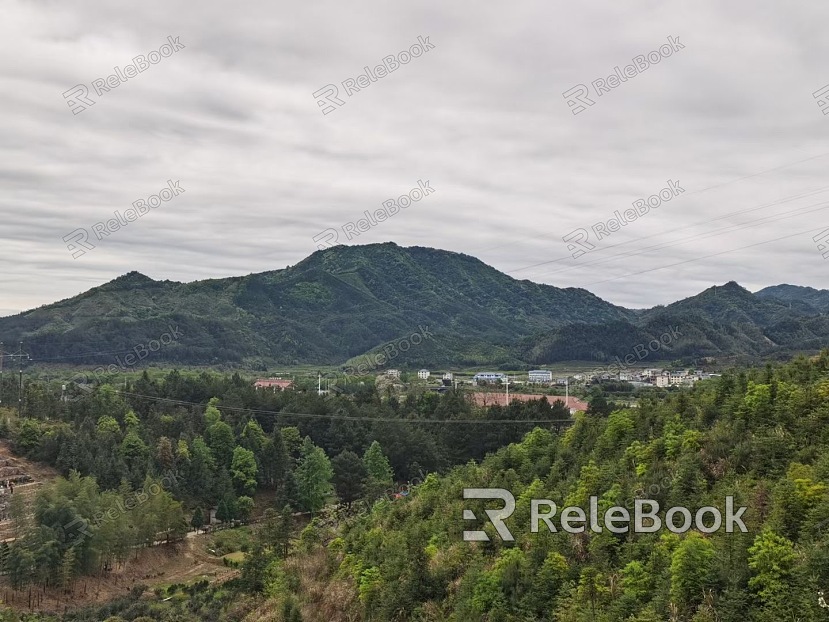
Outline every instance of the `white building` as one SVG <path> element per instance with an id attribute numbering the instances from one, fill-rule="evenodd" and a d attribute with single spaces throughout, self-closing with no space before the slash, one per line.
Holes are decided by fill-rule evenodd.
<path id="1" fill-rule="evenodd" d="M 443 374 L 443 380 L 453 381 L 453 373 L 451 372 L 447 372 Z"/>
<path id="2" fill-rule="evenodd" d="M 528 381 L 531 383 L 548 383 L 552 382 L 552 372 L 547 370 L 532 370 L 528 372 Z"/>
<path id="3" fill-rule="evenodd" d="M 656 376 L 656 387 L 666 387 L 670 385 L 671 378 L 669 374 L 663 374 Z"/>
<path id="4" fill-rule="evenodd" d="M 418 378 L 423 380 L 427 380 L 430 376 L 430 371 L 425 369 L 422 369 L 418 371 Z"/>
<path id="5" fill-rule="evenodd" d="M 386 370 L 385 375 L 389 377 L 392 377 L 398 379 L 400 378 L 401 374 L 400 370 L 394 369 L 388 369 L 390 370 Z"/>
<path id="6" fill-rule="evenodd" d="M 473 377 L 473 381 L 477 384 L 481 382 L 489 382 L 502 381 L 506 380 L 506 376 L 502 373 L 492 372 L 478 372 Z"/>

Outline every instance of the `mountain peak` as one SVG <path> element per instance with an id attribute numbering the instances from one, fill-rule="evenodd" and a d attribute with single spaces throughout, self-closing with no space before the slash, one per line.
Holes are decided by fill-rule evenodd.
<path id="1" fill-rule="evenodd" d="M 753 294 L 748 290 L 735 281 L 731 280 L 720 286 L 716 285 L 708 288 L 699 294 L 699 296 L 704 296 L 713 295 L 717 296 L 721 295 L 738 296 L 749 298 L 753 297 Z"/>
<path id="2" fill-rule="evenodd" d="M 123 275 L 122 275 L 103 285 L 98 289 L 105 289 L 109 290 L 118 289 L 128 289 L 145 286 L 156 282 L 149 277 L 137 271 L 131 271 Z"/>

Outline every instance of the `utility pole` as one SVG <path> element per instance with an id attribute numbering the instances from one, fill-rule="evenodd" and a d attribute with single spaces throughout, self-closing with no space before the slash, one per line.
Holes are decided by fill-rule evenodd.
<path id="1" fill-rule="evenodd" d="M 13 364 L 14 359 L 19 359 L 19 365 L 18 405 L 18 416 L 22 416 L 23 386 L 23 365 L 24 361 L 31 360 L 29 354 L 23 351 L 23 343 L 19 341 L 19 348 L 16 352 L 8 353 L 4 351 L 2 342 L 0 342 L 0 406 L 2 406 L 3 388 L 3 367 L 5 358 L 11 359 Z"/>
<path id="2" fill-rule="evenodd" d="M 509 377 L 507 374 L 506 379 L 506 406 L 510 405 L 509 404 Z"/>

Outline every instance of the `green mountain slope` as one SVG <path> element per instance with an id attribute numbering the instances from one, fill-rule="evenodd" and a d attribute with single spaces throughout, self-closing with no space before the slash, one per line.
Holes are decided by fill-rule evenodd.
<path id="1" fill-rule="evenodd" d="M 583 289 L 563 289 L 512 279 L 470 256 L 420 247 L 402 248 L 392 243 L 352 247 L 340 246 L 318 252 L 288 269 L 246 276 L 189 283 L 157 282 L 134 272 L 74 298 L 16 316 L 0 319 L 0 332 L 8 343 L 23 340 L 37 360 L 95 364 L 112 362 L 112 352 L 123 352 L 158 338 L 171 326 L 178 326 L 182 338 L 152 354 L 154 361 L 200 364 L 261 361 L 280 363 L 338 363 L 428 327 L 433 332 L 438 362 L 481 362 L 504 356 L 505 349 L 522 337 L 577 321 L 598 323 L 634 317 L 632 312 L 605 302 Z M 422 354 L 401 354 L 400 361 Z"/>
<path id="2" fill-rule="evenodd" d="M 817 308 L 804 304 L 793 304 L 771 297 L 761 297 L 752 293 L 732 281 L 724 285 L 712 287 L 695 296 L 665 306 L 661 306 L 641 312 L 634 321 L 563 327 L 522 342 L 521 357 L 536 364 L 575 359 L 604 361 L 637 353 L 636 346 L 662 339 L 659 348 L 648 349 L 647 361 L 710 356 L 733 356 L 754 357 L 801 350 L 816 350 L 829 344 L 829 319 Z"/>
<path id="3" fill-rule="evenodd" d="M 824 313 L 829 311 L 829 290 L 820 290 L 809 287 L 781 284 L 782 285 L 771 286 L 758 291 L 755 295 L 761 298 L 768 299 L 776 299 L 788 303 L 794 306 L 798 305 L 802 308 L 813 309 Z"/>
<path id="4" fill-rule="evenodd" d="M 671 333 L 671 342 L 648 354 L 649 360 L 705 356 L 754 356 L 829 346 L 829 319 L 825 315 L 824 292 L 782 285 L 753 294 L 733 282 L 664 307 L 635 311 L 615 306 L 582 289 L 555 287 L 511 278 L 471 256 L 435 249 L 384 244 L 340 246 L 316 252 L 293 267 L 246 276 L 181 283 L 155 280 L 133 272 L 83 294 L 15 316 L 0 319 L 0 340 L 10 343 L 23 342 L 36 361 L 91 366 L 112 364 L 174 332 L 177 338 L 146 356 L 153 363 L 210 365 L 243 364 L 258 368 L 288 364 L 343 364 L 368 353 L 397 352 L 387 364 L 421 366 L 458 365 L 537 365 L 563 360 L 605 361 L 629 355 L 635 347 Z M 427 329 L 430 337 L 404 351 L 395 347 L 401 340 Z"/>

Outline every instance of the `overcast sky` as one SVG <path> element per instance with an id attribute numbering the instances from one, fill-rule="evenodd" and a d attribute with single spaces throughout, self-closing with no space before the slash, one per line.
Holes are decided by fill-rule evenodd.
<path id="1" fill-rule="evenodd" d="M 0 28 L 0 76 L 3 104 L 0 173 L 0 314 L 15 312 L 69 297 L 131 271 L 177 282 L 245 274 L 292 266 L 317 249 L 313 237 L 329 227 L 339 229 L 339 243 L 396 242 L 468 253 L 513 276 L 564 287 L 583 287 L 614 303 L 638 307 L 668 303 L 733 279 L 752 290 L 783 282 L 826 288 L 828 266 L 812 237 L 829 225 L 829 120 L 812 94 L 828 84 L 827 3 L 600 1 L 580 6 L 571 2 L 312 2 L 56 2 L 5 0 Z M 341 227 L 415 187 L 427 179 L 435 192 L 349 241 Z M 99 241 L 91 228 L 168 185 L 177 180 L 184 192 Z M 598 241 L 592 227 L 666 187 L 670 179 L 685 192 Z M 342 83 L 415 44 L 420 36 L 435 47 L 357 92 L 346 94 Z M 99 96 L 91 84 L 166 44 L 169 35 L 185 46 Z M 592 81 L 603 78 L 668 43 L 675 40 L 668 56 L 597 96 Z M 595 250 L 574 259 L 562 237 L 581 227 L 589 231 Z M 312 93 L 333 82 L 344 104 L 324 115 Z M 63 236 L 86 228 L 95 247 L 74 259 Z M 562 94 L 581 83 L 594 103 L 575 115 Z M 92 104 L 74 114 L 65 91 L 86 84 Z"/>

